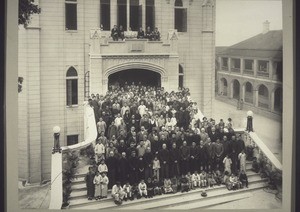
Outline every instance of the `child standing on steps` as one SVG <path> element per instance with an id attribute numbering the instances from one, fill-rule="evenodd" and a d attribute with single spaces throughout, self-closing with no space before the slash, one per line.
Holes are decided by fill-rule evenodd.
<path id="1" fill-rule="evenodd" d="M 102 179 L 101 184 L 101 198 L 107 198 L 108 189 L 108 185 L 109 181 L 108 177 L 107 177 L 105 172 L 104 171 L 101 175 Z"/>
<path id="2" fill-rule="evenodd" d="M 96 200 L 101 199 L 101 186 L 102 178 L 99 172 L 100 171 L 97 171 L 95 176 L 93 182 L 95 186 L 95 193 L 94 195 Z"/>

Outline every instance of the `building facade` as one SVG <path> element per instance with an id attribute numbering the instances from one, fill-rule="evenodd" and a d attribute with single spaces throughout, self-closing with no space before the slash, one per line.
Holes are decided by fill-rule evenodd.
<path id="1" fill-rule="evenodd" d="M 217 64 L 218 97 L 222 100 L 236 104 L 238 100 L 243 100 L 244 106 L 258 113 L 273 117 L 280 117 L 282 112 L 282 70 L 282 30 L 269 30 L 268 22 L 264 22 L 264 31 L 260 34 L 234 45 L 221 50 L 216 56 L 218 65 Z"/>
<path id="2" fill-rule="evenodd" d="M 53 145 L 53 127 L 59 125 L 61 130 L 60 135 L 61 145 L 70 145 L 83 140 L 83 103 L 91 93 L 105 94 L 109 83 L 121 78 L 127 74 L 136 75 L 143 72 L 158 86 L 162 86 L 167 90 L 175 90 L 180 86 L 189 87 L 192 97 L 198 104 L 204 114 L 211 115 L 212 101 L 214 97 L 215 25 L 215 5 L 213 0 L 83 0 L 39 0 L 35 2 L 41 7 L 41 13 L 33 16 L 30 24 L 25 28 L 19 26 L 19 50 L 18 59 L 19 77 L 23 77 L 23 90 L 19 94 L 18 104 L 19 160 L 19 178 L 30 183 L 39 182 L 50 179 L 51 161 L 51 152 Z M 161 41 L 153 42 L 147 40 L 127 39 L 123 41 L 114 41 L 109 37 L 110 31 L 114 25 L 122 25 L 129 33 L 129 26 L 134 33 L 141 25 L 144 30 L 146 26 L 157 27 L 161 34 Z"/>

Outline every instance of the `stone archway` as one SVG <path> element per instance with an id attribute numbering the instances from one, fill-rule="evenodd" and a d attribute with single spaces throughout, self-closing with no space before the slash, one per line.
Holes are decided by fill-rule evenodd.
<path id="1" fill-rule="evenodd" d="M 220 84 L 219 89 L 219 93 L 223 96 L 227 96 L 228 85 L 227 81 L 224 77 L 220 79 L 220 81 L 219 86 Z"/>
<path id="2" fill-rule="evenodd" d="M 253 98 L 253 86 L 250 82 L 246 82 L 244 85 L 244 100 L 245 102 L 253 104 L 254 99 Z"/>
<path id="3" fill-rule="evenodd" d="M 152 70 L 140 69 L 124 69 L 126 70 L 119 71 L 112 74 L 108 76 L 108 86 L 113 86 L 118 85 L 123 86 L 126 84 L 130 85 L 133 84 L 137 85 L 138 84 L 147 85 L 145 86 L 161 87 L 161 76 L 158 72 L 150 71 Z"/>
<path id="4" fill-rule="evenodd" d="M 261 84 L 258 88 L 258 107 L 264 108 L 268 109 L 270 105 L 269 102 L 269 91 L 267 87 L 265 85 Z"/>
<path id="5" fill-rule="evenodd" d="M 235 78 L 232 82 L 232 98 L 238 100 L 240 99 L 240 82 L 236 79 Z"/>

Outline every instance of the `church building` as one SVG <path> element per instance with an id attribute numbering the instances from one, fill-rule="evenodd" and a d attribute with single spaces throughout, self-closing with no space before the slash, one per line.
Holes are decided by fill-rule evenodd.
<path id="1" fill-rule="evenodd" d="M 211 116 L 214 95 L 215 67 L 215 2 L 211 0 L 35 0 L 41 9 L 41 14 L 33 15 L 29 25 L 25 27 L 19 26 L 18 53 L 18 76 L 23 78 L 22 90 L 18 95 L 18 141 L 19 179 L 31 183 L 38 183 L 50 179 L 51 173 L 51 153 L 53 145 L 53 126 L 60 126 L 60 142 L 62 146 L 72 145 L 84 140 L 83 113 L 83 104 L 91 94 L 100 94 L 105 95 L 109 85 L 126 81 L 163 87 L 167 91 L 175 91 L 180 87 L 186 87 L 190 89 L 191 97 L 198 105 L 203 114 Z M 149 27 L 153 30 L 157 27 L 161 35 L 161 39 L 157 41 L 136 38 L 137 31 L 141 26 L 144 30 Z M 113 25 L 123 26 L 126 39 L 115 41 L 110 36 Z"/>

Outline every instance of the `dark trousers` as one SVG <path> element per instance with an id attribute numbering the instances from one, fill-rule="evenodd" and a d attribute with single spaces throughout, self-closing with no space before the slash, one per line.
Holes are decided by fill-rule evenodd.
<path id="1" fill-rule="evenodd" d="M 138 183 L 138 174 L 136 170 L 131 170 L 129 173 L 129 180 L 131 185 L 133 185 L 137 183 Z"/>
<path id="2" fill-rule="evenodd" d="M 189 160 L 182 160 L 181 163 L 181 174 L 182 174 L 186 175 L 189 170 Z"/>
<path id="3" fill-rule="evenodd" d="M 161 166 L 161 180 L 163 180 L 167 178 L 169 178 L 169 164 L 165 163 L 167 164 L 162 163 Z"/>
<path id="4" fill-rule="evenodd" d="M 203 158 L 200 158 L 199 161 L 199 171 L 200 171 L 202 167 L 203 170 L 207 170 L 207 159 Z"/>
<path id="5" fill-rule="evenodd" d="M 170 166 L 170 176 L 171 178 L 175 176 L 178 177 L 180 174 L 179 168 L 179 164 L 177 163 L 172 163 Z"/>
<path id="6" fill-rule="evenodd" d="M 108 177 L 109 181 L 108 188 L 112 188 L 113 184 L 114 186 L 116 182 L 116 169 L 110 169 L 108 172 Z"/>
<path id="7" fill-rule="evenodd" d="M 199 165 L 198 159 L 192 159 L 191 157 L 190 162 L 190 169 L 189 169 L 191 173 L 195 173 L 193 172 L 198 171 L 198 163 Z"/>

